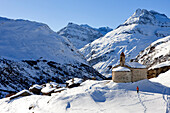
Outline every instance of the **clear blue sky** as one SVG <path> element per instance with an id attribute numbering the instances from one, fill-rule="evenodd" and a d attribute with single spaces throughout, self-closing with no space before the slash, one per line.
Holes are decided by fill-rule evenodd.
<path id="1" fill-rule="evenodd" d="M 3 17 L 11 18 L 16 19 L 26 19 L 34 21 L 36 21 L 48 24 L 53 31 L 57 31 L 67 25 L 68 22 L 71 22 L 79 24 L 88 24 L 93 27 L 95 27 L 108 26 L 112 28 L 116 28 L 118 25 L 122 23 L 133 14 L 136 9 L 138 8 L 150 10 L 154 10 L 158 12 L 163 13 L 170 17 L 170 0 L 0 0 L 0 16 Z"/>

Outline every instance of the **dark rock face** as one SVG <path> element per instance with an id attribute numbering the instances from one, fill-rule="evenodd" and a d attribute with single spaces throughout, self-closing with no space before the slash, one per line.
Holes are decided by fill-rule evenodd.
<path id="1" fill-rule="evenodd" d="M 4 59 L 0 59 L 0 84 L 2 88 L 2 85 L 4 89 L 9 91 L 17 92 L 24 89 L 28 89 L 31 85 L 37 83 L 37 84 L 41 84 L 45 83 L 49 81 L 54 81 L 58 83 L 65 83 L 65 81 L 74 77 L 92 79 L 93 76 L 97 78 L 97 80 L 101 80 L 106 78 L 103 76 L 91 67 L 85 64 L 62 64 L 62 65 L 53 61 L 37 60 L 28 60 L 20 61 L 20 62 Z M 0 89 L 1 95 L 1 97 L 5 97 L 4 96 L 9 93 L 1 90 Z"/>
<path id="2" fill-rule="evenodd" d="M 170 66 L 166 66 L 158 68 L 148 70 L 147 75 L 148 73 L 148 79 L 156 77 L 158 77 L 159 74 L 164 73 L 170 69 Z"/>

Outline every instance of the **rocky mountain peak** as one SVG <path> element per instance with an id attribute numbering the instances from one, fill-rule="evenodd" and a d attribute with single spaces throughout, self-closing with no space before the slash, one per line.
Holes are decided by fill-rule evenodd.
<path id="1" fill-rule="evenodd" d="M 170 19 L 166 17 L 167 16 L 154 11 L 150 11 L 143 9 L 137 9 L 133 15 L 124 23 L 120 25 L 114 30 L 106 34 L 105 36 L 98 39 L 80 49 L 80 50 L 95 69 L 96 69 L 102 74 L 108 77 L 112 76 L 111 75 L 111 70 L 110 72 L 109 67 L 119 63 L 119 58 L 122 51 L 125 53 L 126 57 L 126 62 L 130 61 L 130 60 L 135 58 L 138 54 L 139 52 L 143 50 L 153 42 L 159 39 L 170 35 Z"/>
<path id="2" fill-rule="evenodd" d="M 98 38 L 103 36 L 107 33 L 112 30 L 111 28 L 107 27 L 102 27 L 98 29 L 96 28 L 94 28 L 86 24 L 79 25 L 71 22 L 69 23 L 68 24 L 68 25 L 59 31 L 57 33 L 61 36 L 63 36 L 69 39 L 70 42 L 78 49 L 82 48 L 82 47 Z"/>
<path id="3" fill-rule="evenodd" d="M 145 24 L 158 25 L 164 27 L 170 26 L 169 21 L 170 23 L 170 19 L 164 14 L 159 13 L 153 10 L 149 11 L 145 9 L 137 9 L 131 17 L 125 21 L 124 25 L 139 24 Z"/>

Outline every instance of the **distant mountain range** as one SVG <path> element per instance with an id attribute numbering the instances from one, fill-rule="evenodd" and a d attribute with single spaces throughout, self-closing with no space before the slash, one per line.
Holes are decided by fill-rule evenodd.
<path id="1" fill-rule="evenodd" d="M 98 38 L 102 37 L 103 36 L 107 33 L 113 30 L 114 29 L 112 29 L 108 27 L 106 27 L 94 28 L 86 24 L 79 25 L 77 24 L 72 23 L 68 23 L 68 25 L 62 29 L 57 32 L 60 35 L 67 38 L 77 49 L 79 49 L 83 47 L 87 44 L 93 41 Z"/>

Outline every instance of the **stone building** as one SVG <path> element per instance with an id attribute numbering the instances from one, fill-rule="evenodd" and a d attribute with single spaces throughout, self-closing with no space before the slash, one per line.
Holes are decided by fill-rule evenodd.
<path id="1" fill-rule="evenodd" d="M 120 64 L 117 65 L 112 67 L 112 80 L 115 82 L 120 83 L 133 82 L 145 79 L 147 79 L 147 70 L 149 69 L 145 68 L 147 67 L 137 62 L 127 62 L 126 64 L 125 59 L 125 54 L 122 52 L 120 56 Z"/>

